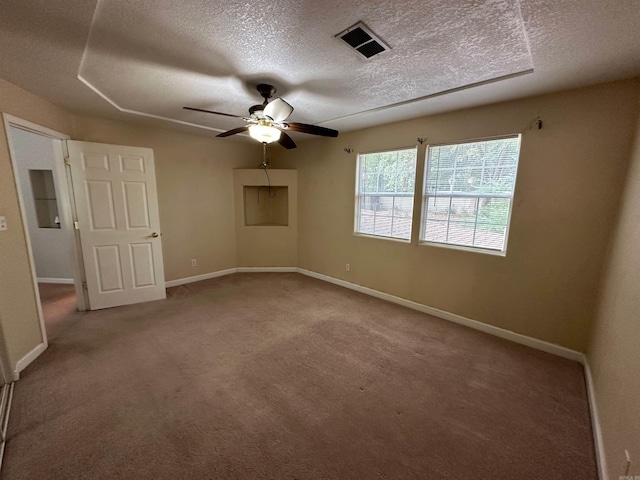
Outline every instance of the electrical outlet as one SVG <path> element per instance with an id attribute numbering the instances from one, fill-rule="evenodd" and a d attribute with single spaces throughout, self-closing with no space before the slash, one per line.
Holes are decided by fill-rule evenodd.
<path id="1" fill-rule="evenodd" d="M 196 267 L 197 265 L 197 260 L 195 259 L 191 259 L 191 265 L 192 267 Z"/>
<path id="2" fill-rule="evenodd" d="M 0 231 L 4 231 L 8 229 L 7 228 L 6 220 L 5 216 L 0 216 Z"/>
<path id="3" fill-rule="evenodd" d="M 351 268 L 350 264 L 348 262 L 345 267 L 346 271 L 349 272 L 350 272 Z"/>

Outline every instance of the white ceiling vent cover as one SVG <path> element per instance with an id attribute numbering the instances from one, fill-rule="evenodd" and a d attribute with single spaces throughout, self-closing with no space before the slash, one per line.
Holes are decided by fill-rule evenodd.
<path id="1" fill-rule="evenodd" d="M 369 59 L 379 54 L 390 50 L 390 47 L 375 34 L 362 22 L 358 22 L 335 36 L 337 38 L 342 40 L 364 58 Z"/>

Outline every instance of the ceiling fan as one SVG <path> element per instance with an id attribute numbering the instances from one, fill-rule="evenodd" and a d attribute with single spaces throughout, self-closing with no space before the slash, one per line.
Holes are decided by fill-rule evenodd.
<path id="1" fill-rule="evenodd" d="M 276 141 L 285 148 L 289 149 L 296 148 L 296 144 L 286 131 L 298 132 L 329 137 L 337 137 L 339 132 L 328 128 L 296 122 L 285 122 L 295 108 L 279 97 L 269 103 L 269 99 L 276 93 L 276 87 L 266 84 L 259 84 L 256 88 L 265 101 L 261 104 L 250 107 L 248 117 L 185 106 L 184 109 L 236 118 L 240 118 L 250 124 L 221 133 L 216 137 L 225 137 L 244 132 L 248 130 L 251 137 L 263 143 L 270 143 Z"/>

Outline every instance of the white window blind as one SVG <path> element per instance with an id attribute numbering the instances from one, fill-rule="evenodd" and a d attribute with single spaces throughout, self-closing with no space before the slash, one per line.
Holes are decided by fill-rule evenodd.
<path id="1" fill-rule="evenodd" d="M 408 240 L 411 238 L 412 221 L 417 151 L 415 147 L 413 148 L 376 153 L 360 154 L 358 158 L 356 196 L 355 233 Z"/>
<path id="2" fill-rule="evenodd" d="M 505 253 L 520 147 L 520 135 L 508 137 L 454 144 L 434 145 L 427 149 L 427 165 L 425 169 L 425 184 L 422 209 L 421 242 L 459 246 Z"/>

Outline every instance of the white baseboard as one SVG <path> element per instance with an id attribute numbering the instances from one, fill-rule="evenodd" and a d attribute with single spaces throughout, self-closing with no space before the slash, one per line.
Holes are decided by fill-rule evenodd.
<path id="1" fill-rule="evenodd" d="M 459 324 L 502 338 L 575 361 L 582 363 L 584 357 L 582 353 L 564 347 L 498 327 L 474 320 L 449 312 L 415 302 L 399 297 L 339 279 L 304 269 L 298 269 L 299 273 L 347 288 L 394 303 Z"/>
<path id="2" fill-rule="evenodd" d="M 232 274 L 235 273 L 249 273 L 260 272 L 264 273 L 291 272 L 298 272 L 298 267 L 238 267 L 229 269 L 212 272 L 205 274 L 168 281 L 165 284 L 167 288 L 205 280 Z"/>
<path id="3" fill-rule="evenodd" d="M 74 279 L 72 278 L 44 278 L 38 277 L 37 280 L 38 283 L 62 284 L 74 284 Z"/>
<path id="4" fill-rule="evenodd" d="M 236 271 L 239 273 L 250 273 L 259 272 L 263 273 L 284 272 L 297 272 L 300 270 L 296 267 L 237 267 Z"/>
<path id="5" fill-rule="evenodd" d="M 166 287 L 168 288 L 181 285 L 210 279 L 236 273 L 237 269 L 235 267 L 230 269 L 222 270 L 205 274 L 189 277 L 182 278 L 165 282 Z"/>
<path id="6" fill-rule="evenodd" d="M 587 356 L 583 354 L 583 365 L 585 374 L 585 378 L 588 395 L 591 421 L 595 447 L 599 478 L 601 480 L 609 480 L 608 474 L 601 427 L 599 419 L 592 374 L 590 368 Z"/>
<path id="7" fill-rule="evenodd" d="M 15 366 L 14 373 L 14 380 L 18 380 L 20 372 L 22 371 L 31 363 L 41 354 L 45 351 L 47 347 L 46 343 L 43 342 L 38 345 L 32 350 L 19 360 L 17 362 Z"/>

